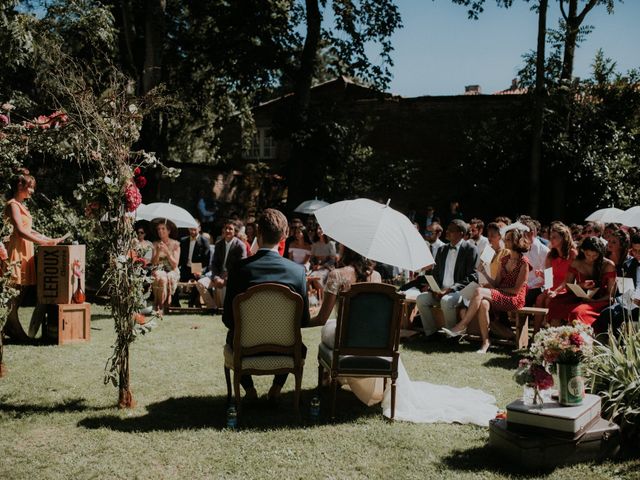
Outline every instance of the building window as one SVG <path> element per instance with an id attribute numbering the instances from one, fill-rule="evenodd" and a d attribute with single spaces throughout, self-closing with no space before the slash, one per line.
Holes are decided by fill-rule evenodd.
<path id="1" fill-rule="evenodd" d="M 248 159 L 254 159 L 258 160 L 263 159 L 274 159 L 276 156 L 276 143 L 270 133 L 270 129 L 266 128 L 258 128 L 257 131 L 252 140 L 249 149 L 245 149 L 243 152 L 243 158 Z"/>

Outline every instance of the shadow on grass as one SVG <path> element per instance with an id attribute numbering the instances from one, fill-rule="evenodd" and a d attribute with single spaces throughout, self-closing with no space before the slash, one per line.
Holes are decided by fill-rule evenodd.
<path id="1" fill-rule="evenodd" d="M 86 400 L 82 398 L 72 399 L 57 404 L 51 405 L 21 404 L 15 404 L 7 403 L 2 399 L 0 399 L 0 413 L 5 413 L 14 417 L 19 418 L 23 416 L 36 414 L 67 413 L 107 410 L 113 407 L 98 407 L 86 405 Z"/>
<path id="2" fill-rule="evenodd" d="M 495 356 L 489 359 L 483 363 L 483 366 L 488 367 L 495 367 L 502 368 L 508 370 L 514 370 L 518 367 L 519 357 L 513 355 L 509 352 L 499 352 L 505 356 Z"/>
<path id="3" fill-rule="evenodd" d="M 428 353 L 459 353 L 477 349 L 477 345 L 464 341 L 461 343 L 458 339 L 448 339 L 443 337 L 439 337 L 435 339 L 428 339 L 424 337 L 421 337 L 414 340 L 406 341 L 402 343 L 402 348 L 406 350 Z"/>
<path id="4" fill-rule="evenodd" d="M 146 406 L 147 413 L 141 416 L 125 417 L 117 415 L 91 416 L 78 422 L 78 426 L 89 429 L 105 428 L 116 431 L 125 432 L 175 431 L 189 429 L 214 429 L 221 430 L 226 428 L 227 396 L 186 396 L 163 400 Z M 315 390 L 302 391 L 299 420 L 293 409 L 293 391 L 283 394 L 281 401 L 275 406 L 263 398 L 243 404 L 239 423 L 242 430 L 301 429 L 315 426 L 309 419 L 309 405 Z M 337 396 L 337 423 L 347 423 L 357 419 L 381 414 L 380 406 L 368 407 L 358 401 L 352 393 L 340 390 Z M 323 391 L 320 424 L 328 422 L 330 405 L 328 392 Z"/>

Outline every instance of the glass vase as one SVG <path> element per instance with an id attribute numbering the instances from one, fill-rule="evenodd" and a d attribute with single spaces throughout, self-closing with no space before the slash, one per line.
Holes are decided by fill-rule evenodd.
<path id="1" fill-rule="evenodd" d="M 542 395 L 541 397 L 540 392 L 535 386 L 523 385 L 523 393 L 522 400 L 524 405 L 531 406 L 542 406 L 543 402 Z"/>
<path id="2" fill-rule="evenodd" d="M 585 386 L 584 379 L 582 375 L 582 364 L 571 364 L 557 363 L 558 374 L 559 394 L 559 404 L 566 406 L 573 406 L 580 405 L 583 401 L 585 397 Z"/>

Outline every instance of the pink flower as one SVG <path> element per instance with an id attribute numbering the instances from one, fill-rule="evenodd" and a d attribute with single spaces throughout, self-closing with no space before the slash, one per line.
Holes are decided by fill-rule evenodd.
<path id="1" fill-rule="evenodd" d="M 131 181 L 126 187 L 125 192 L 126 210 L 129 212 L 135 211 L 141 203 L 142 199 L 140 192 L 137 186 Z"/>
<path id="2" fill-rule="evenodd" d="M 572 333 L 569 338 L 571 344 L 579 347 L 580 346 L 582 345 L 584 341 L 582 337 L 579 333 L 575 332 L 577 333 Z"/>
<path id="3" fill-rule="evenodd" d="M 10 122 L 9 117 L 3 114 L 0 114 L 0 127 L 3 127 L 9 124 Z"/>
<path id="4" fill-rule="evenodd" d="M 2 261 L 6 261 L 8 258 L 8 253 L 3 243 L 1 241 L 0 243 L 0 260 Z"/>
<path id="5" fill-rule="evenodd" d="M 146 186 L 147 182 L 146 178 L 143 176 L 139 176 L 135 178 L 135 182 L 136 186 L 140 189 L 144 188 Z"/>
<path id="6" fill-rule="evenodd" d="M 51 126 L 49 117 L 45 115 L 40 115 L 35 119 L 35 123 L 39 128 L 44 129 L 49 129 Z"/>
<path id="7" fill-rule="evenodd" d="M 48 117 L 49 119 L 50 124 L 54 127 L 58 127 L 63 125 L 68 122 L 68 116 L 65 112 L 61 111 L 57 111 L 53 113 Z"/>

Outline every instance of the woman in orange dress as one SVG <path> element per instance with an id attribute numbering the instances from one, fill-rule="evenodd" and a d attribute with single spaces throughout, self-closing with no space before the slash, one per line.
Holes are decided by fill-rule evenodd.
<path id="1" fill-rule="evenodd" d="M 4 216 L 12 225 L 13 229 L 6 247 L 8 255 L 7 264 L 11 270 L 12 281 L 21 293 L 13 300 L 7 322 L 3 331 L 15 341 L 27 341 L 31 338 L 25 333 L 19 321 L 18 310 L 20 304 L 28 287 L 36 286 L 36 276 L 34 250 L 34 244 L 51 246 L 59 243 L 62 239 L 52 239 L 39 233 L 32 229 L 32 218 L 24 203 L 34 192 L 36 183 L 34 177 L 30 175 L 28 170 L 22 169 L 12 180 L 8 199 L 4 212 Z"/>

